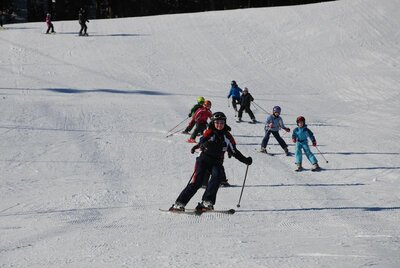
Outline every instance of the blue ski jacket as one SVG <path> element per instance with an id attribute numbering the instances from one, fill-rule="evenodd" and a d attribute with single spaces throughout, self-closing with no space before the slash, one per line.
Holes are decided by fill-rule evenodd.
<path id="1" fill-rule="evenodd" d="M 308 143 L 308 138 L 313 142 L 315 142 L 316 141 L 314 135 L 312 131 L 307 128 L 307 125 L 302 126 L 304 127 L 296 127 L 293 131 L 292 135 L 292 139 L 296 139 L 297 142 L 304 143 Z"/>
<path id="2" fill-rule="evenodd" d="M 233 100 L 234 99 L 240 100 L 241 94 L 243 90 L 239 87 L 236 85 L 237 86 L 232 86 L 229 93 L 227 97 L 230 98 L 232 96 Z"/>
<path id="3" fill-rule="evenodd" d="M 280 116 L 276 117 L 273 115 L 268 115 L 266 118 L 265 126 L 265 130 L 268 131 L 278 131 L 281 129 L 279 128 L 285 129 L 286 127 L 283 122 L 282 118 Z"/>

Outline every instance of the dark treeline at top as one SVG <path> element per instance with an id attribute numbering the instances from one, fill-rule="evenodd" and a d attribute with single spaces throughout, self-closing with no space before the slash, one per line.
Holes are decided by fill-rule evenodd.
<path id="1" fill-rule="evenodd" d="M 53 19 L 62 20 L 76 19 L 79 8 L 84 7 L 87 11 L 90 18 L 105 18 L 128 17 L 179 13 L 200 12 L 205 11 L 235 9 L 240 8 L 265 7 L 273 6 L 294 5 L 307 4 L 321 2 L 334 1 L 332 0 L 55 0 L 28 0 L 28 21 L 42 21 L 45 13 L 49 12 L 53 15 Z"/>

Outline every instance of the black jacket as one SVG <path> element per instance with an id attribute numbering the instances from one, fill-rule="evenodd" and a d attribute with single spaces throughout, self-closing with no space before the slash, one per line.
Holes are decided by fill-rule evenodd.
<path id="1" fill-rule="evenodd" d="M 240 101 L 240 105 L 244 107 L 250 108 L 251 102 L 252 101 L 254 101 L 254 99 L 250 93 L 246 93 L 248 94 L 242 94 L 241 97 Z"/>
<path id="2" fill-rule="evenodd" d="M 224 155 L 227 151 L 229 156 L 233 156 L 241 162 L 245 163 L 246 159 L 240 151 L 236 148 L 236 144 L 234 138 L 227 129 L 227 128 L 231 129 L 227 126 L 225 126 L 225 130 L 219 131 L 213 128 L 208 128 L 203 134 L 199 142 L 192 150 L 198 148 L 202 150 L 200 157 L 211 163 L 216 164 L 222 164 L 224 160 Z"/>

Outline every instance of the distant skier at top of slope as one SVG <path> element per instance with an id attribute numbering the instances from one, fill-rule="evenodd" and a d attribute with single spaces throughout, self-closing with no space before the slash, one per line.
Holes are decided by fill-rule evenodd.
<path id="1" fill-rule="evenodd" d="M 87 36 L 87 27 L 86 22 L 90 23 L 89 22 L 85 9 L 81 8 L 80 8 L 78 16 L 79 22 L 79 23 L 81 26 L 81 28 L 79 32 L 79 36 Z"/>
<path id="2" fill-rule="evenodd" d="M 226 117 L 224 113 L 220 112 L 214 113 L 206 131 L 205 131 L 198 144 L 197 144 L 191 149 L 191 153 L 200 148 L 201 152 L 200 155 L 196 159 L 195 170 L 190 182 L 182 191 L 175 202 L 170 209 L 170 211 L 184 211 L 186 205 L 196 193 L 201 186 L 206 177 L 208 172 L 211 173 L 211 178 L 202 197 L 202 202 L 197 205 L 196 210 L 201 212 L 213 209 L 216 202 L 216 197 L 221 181 L 223 178 L 223 164 L 225 152 L 228 152 L 229 156 L 233 156 L 240 161 L 248 165 L 252 165 L 252 158 L 243 156 L 243 154 L 236 148 L 236 144 L 234 139 L 230 132 L 230 128 L 226 123 Z"/>
<path id="3" fill-rule="evenodd" d="M 281 108 L 282 107 L 276 106 L 273 109 L 272 114 L 267 116 L 266 118 L 265 127 L 265 135 L 262 141 L 261 146 L 260 152 L 268 153 L 267 152 L 266 147 L 267 147 L 270 135 L 273 134 L 273 135 L 287 155 L 289 155 L 288 146 L 284 140 L 280 137 L 279 131 L 282 127 L 286 132 L 290 132 L 290 129 L 285 126 L 281 117 L 280 118 Z"/>
<path id="4" fill-rule="evenodd" d="M 256 121 L 255 117 L 252 111 L 251 110 L 251 102 L 255 100 L 254 99 L 250 93 L 247 87 L 244 88 L 246 89 L 244 89 L 240 99 L 240 107 L 238 113 L 238 121 L 240 122 L 242 117 L 243 111 L 244 111 L 249 114 L 250 117 L 253 123 L 257 122 Z"/>
<path id="5" fill-rule="evenodd" d="M 49 13 L 47 13 L 45 20 L 48 27 L 46 33 L 47 34 L 49 34 L 51 30 L 51 34 L 52 33 L 55 33 L 54 28 L 54 26 L 52 22 L 51 14 Z"/>
<path id="6" fill-rule="evenodd" d="M 305 118 L 303 116 L 299 116 L 296 120 L 297 127 L 293 131 L 292 135 L 292 139 L 296 146 L 295 149 L 295 155 L 297 168 L 296 171 L 302 171 L 302 150 L 304 150 L 306 156 L 312 165 L 313 165 L 312 170 L 320 170 L 317 159 L 311 151 L 308 144 L 308 139 L 312 140 L 312 145 L 316 147 L 317 143 L 313 133 L 307 126 L 305 122 Z"/>
<path id="7" fill-rule="evenodd" d="M 243 92 L 243 91 L 237 84 L 235 80 L 234 79 L 231 83 L 231 88 L 227 97 L 229 99 L 231 96 L 232 98 L 232 106 L 235 111 L 235 116 L 237 111 L 237 104 L 241 103 L 240 102 L 241 93 Z"/>
<path id="8" fill-rule="evenodd" d="M 197 102 L 191 109 L 188 115 L 188 118 L 192 117 L 197 110 L 202 107 L 203 107 L 204 101 L 205 101 L 204 97 L 200 96 L 198 97 L 197 98 Z M 189 133 L 192 129 L 194 127 L 195 123 L 192 119 L 184 131 L 181 132 L 184 134 L 189 134 Z"/>

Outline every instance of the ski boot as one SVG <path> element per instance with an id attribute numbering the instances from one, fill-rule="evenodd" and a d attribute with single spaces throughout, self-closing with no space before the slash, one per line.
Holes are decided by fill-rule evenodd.
<path id="1" fill-rule="evenodd" d="M 291 155 L 287 147 L 285 149 L 284 147 L 284 151 L 286 155 L 286 156 L 290 156 Z"/>
<path id="2" fill-rule="evenodd" d="M 226 179 L 224 182 L 223 180 L 220 184 L 220 187 L 230 187 L 231 185 Z"/>
<path id="3" fill-rule="evenodd" d="M 260 153 L 264 153 L 267 154 L 267 149 L 263 147 L 262 146 L 259 150 Z"/>
<path id="4" fill-rule="evenodd" d="M 294 170 L 298 172 L 303 170 L 302 165 L 300 164 L 296 164 L 297 166 L 298 167 Z"/>
<path id="5" fill-rule="evenodd" d="M 179 212 L 183 211 L 181 212 L 185 211 L 185 207 L 182 203 L 176 202 L 169 208 L 169 211 L 174 212 Z"/>
<path id="6" fill-rule="evenodd" d="M 311 171 L 319 171 L 321 169 L 319 165 L 317 164 L 319 163 L 315 163 L 315 165 L 314 163 L 311 169 Z"/>
<path id="7" fill-rule="evenodd" d="M 213 204 L 209 201 L 202 201 L 200 204 L 199 202 L 195 209 L 198 212 L 205 212 L 210 210 L 214 210 Z"/>
<path id="8" fill-rule="evenodd" d="M 189 143 L 196 143 L 195 139 L 190 138 L 186 141 Z"/>
<path id="9" fill-rule="evenodd" d="M 180 133 L 185 134 L 189 135 L 190 133 L 186 130 L 185 130 Z"/>
<path id="10" fill-rule="evenodd" d="M 238 119 L 239 120 L 235 121 L 239 123 L 242 122 L 242 120 L 239 116 Z"/>

